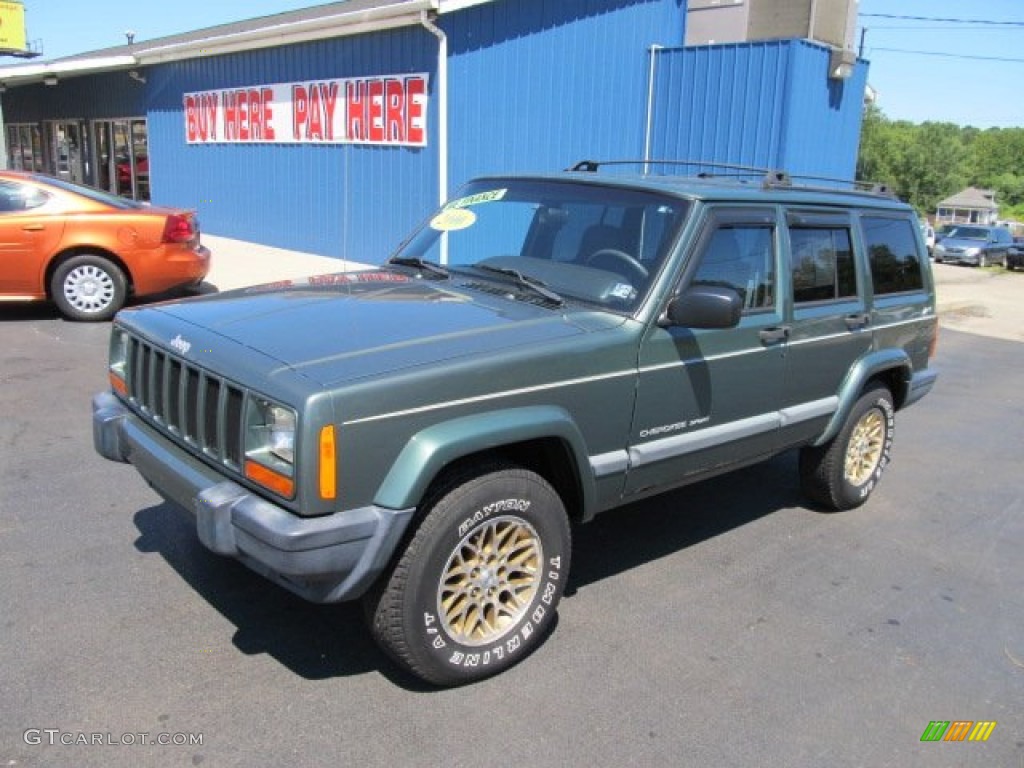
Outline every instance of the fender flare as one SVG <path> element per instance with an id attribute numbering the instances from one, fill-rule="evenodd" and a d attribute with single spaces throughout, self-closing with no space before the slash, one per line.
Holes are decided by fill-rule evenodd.
<path id="1" fill-rule="evenodd" d="M 593 508 L 595 493 L 594 481 L 583 436 L 567 411 L 557 406 L 534 406 L 507 409 L 461 417 L 429 426 L 411 437 L 401 451 L 375 495 L 374 504 L 393 509 L 404 509 L 418 506 L 429 486 L 444 467 L 459 459 L 472 454 L 530 440 L 549 438 L 560 439 L 568 448 L 574 462 L 584 515 Z"/>
<path id="2" fill-rule="evenodd" d="M 867 382 L 877 375 L 896 370 L 900 372 L 900 385 L 892 394 L 897 410 L 902 406 L 913 367 L 909 357 L 903 349 L 887 349 L 869 353 L 854 364 L 843 383 L 838 394 L 839 402 L 836 410 L 821 436 L 812 444 L 819 447 L 832 439 L 842 428 L 853 406 L 862 393 Z"/>

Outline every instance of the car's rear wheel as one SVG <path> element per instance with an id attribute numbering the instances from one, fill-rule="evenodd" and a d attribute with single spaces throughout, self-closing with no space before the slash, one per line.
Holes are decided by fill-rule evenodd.
<path id="1" fill-rule="evenodd" d="M 846 510 L 863 504 L 874 489 L 889 461 L 894 430 L 894 408 L 891 392 L 882 385 L 878 384 L 867 389 L 854 405 L 842 429 L 832 440 L 822 446 L 806 447 L 800 450 L 799 465 L 802 490 L 807 497 L 833 510 Z"/>
<path id="2" fill-rule="evenodd" d="M 108 259 L 98 255 L 82 254 L 66 260 L 55 270 L 51 283 L 51 295 L 61 313 L 70 319 L 80 321 L 98 321 L 110 319 L 123 306 L 127 292 L 125 275 L 119 267 Z"/>
<path id="3" fill-rule="evenodd" d="M 507 465 L 493 465 L 471 474 L 462 474 L 442 484 L 425 504 L 425 515 L 395 567 L 363 600 L 371 630 L 379 645 L 407 670 L 426 681 L 440 685 L 457 685 L 475 681 L 505 670 L 529 654 L 549 632 L 569 569 L 570 533 L 564 505 L 555 490 L 536 473 Z"/>

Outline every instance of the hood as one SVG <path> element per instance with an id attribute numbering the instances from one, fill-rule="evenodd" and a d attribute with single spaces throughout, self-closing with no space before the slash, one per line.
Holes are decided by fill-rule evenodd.
<path id="1" fill-rule="evenodd" d="M 267 356 L 322 385 L 370 377 L 402 369 L 475 355 L 568 339 L 598 328 L 621 324 L 624 318 L 581 310 L 555 309 L 458 287 L 453 281 L 435 281 L 411 278 L 399 273 L 382 270 L 331 275 L 273 284 L 158 305 L 137 312 L 160 312 L 162 328 L 173 327 L 180 335 L 182 344 L 188 344 L 191 326 L 198 337 L 219 336 Z"/>
<path id="2" fill-rule="evenodd" d="M 965 250 L 973 248 L 984 248 L 989 245 L 988 241 L 981 239 L 960 238 L 953 236 L 946 236 L 938 243 L 945 249 L 949 249 L 953 248 Z"/>

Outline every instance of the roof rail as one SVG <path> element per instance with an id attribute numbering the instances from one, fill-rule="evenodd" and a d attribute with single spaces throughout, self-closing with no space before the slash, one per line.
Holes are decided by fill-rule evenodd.
<path id="1" fill-rule="evenodd" d="M 794 187 L 794 180 L 826 182 L 844 187 L 848 190 L 880 196 L 895 197 L 895 193 L 888 184 L 805 174 L 791 174 L 783 170 L 706 160 L 679 160 L 645 159 L 643 160 L 618 160 L 604 161 L 582 160 L 566 170 L 574 172 L 596 172 L 603 166 L 642 165 L 644 174 L 648 173 L 648 166 L 653 165 L 722 169 L 724 173 L 701 171 L 693 175 L 706 179 L 723 177 L 738 178 L 760 176 L 763 188 Z M 835 191 L 834 187 L 815 187 L 808 184 L 798 184 L 802 188 Z"/>

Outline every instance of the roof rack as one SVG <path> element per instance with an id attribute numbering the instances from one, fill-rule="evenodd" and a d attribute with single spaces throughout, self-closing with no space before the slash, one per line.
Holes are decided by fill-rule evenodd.
<path id="1" fill-rule="evenodd" d="M 618 160 L 604 161 L 582 160 L 566 170 L 574 172 L 596 172 L 603 166 L 642 165 L 646 175 L 648 166 L 655 165 L 723 169 L 724 173 L 701 171 L 694 175 L 700 179 L 760 177 L 763 188 L 794 187 L 794 178 L 801 181 L 826 182 L 843 186 L 846 190 L 894 198 L 896 194 L 888 184 L 805 174 L 791 174 L 783 170 L 704 160 L 679 160 L 645 159 L 643 160 Z M 835 187 L 816 187 L 806 184 L 798 184 L 803 189 L 819 189 L 823 191 L 835 191 Z"/>

